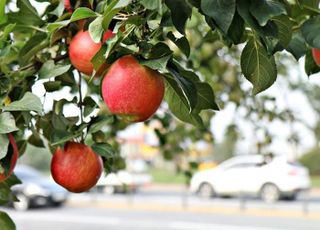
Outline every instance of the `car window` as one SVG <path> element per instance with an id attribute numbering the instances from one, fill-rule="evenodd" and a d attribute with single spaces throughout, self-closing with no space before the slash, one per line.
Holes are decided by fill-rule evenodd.
<path id="1" fill-rule="evenodd" d="M 303 166 L 298 162 L 291 162 L 293 161 L 290 162 L 289 160 L 288 164 L 294 166 Z"/>
<path id="2" fill-rule="evenodd" d="M 225 169 L 229 169 L 242 168 L 257 167 L 259 167 L 261 164 L 254 162 L 250 162 L 246 163 L 241 163 L 232 165 Z"/>

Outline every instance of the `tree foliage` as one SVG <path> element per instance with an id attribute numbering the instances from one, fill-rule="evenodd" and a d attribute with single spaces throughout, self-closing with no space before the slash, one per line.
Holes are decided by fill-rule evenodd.
<path id="1" fill-rule="evenodd" d="M 314 148 L 301 157 L 299 160 L 305 167 L 307 167 L 311 174 L 315 175 L 319 175 L 320 173 L 320 166 L 319 168 L 320 159 L 319 148 Z"/>
<path id="2" fill-rule="evenodd" d="M 111 170 L 124 165 L 116 150 L 118 145 L 114 139 L 118 130 L 125 128 L 128 124 L 111 114 L 103 104 L 100 95 L 101 69 L 106 72 L 109 65 L 123 55 L 132 54 L 138 59 L 140 63 L 162 73 L 166 81 L 165 103 L 163 107 L 181 121 L 194 125 L 188 130 L 199 139 L 208 132 L 212 111 L 216 111 L 230 101 L 238 106 L 260 105 L 246 110 L 245 116 L 254 122 L 258 119 L 272 119 L 276 116 L 282 119 L 291 119 L 290 111 L 275 111 L 264 106 L 265 101 L 274 100 L 265 96 L 256 98 L 249 96 L 249 92 L 242 89 L 240 72 L 252 84 L 252 94 L 257 94 L 267 89 L 276 81 L 280 66 L 276 56 L 286 50 L 297 60 L 305 56 L 305 70 L 308 75 L 318 72 L 320 68 L 313 62 L 310 47 L 320 48 L 320 13 L 318 0 L 302 0 L 298 1 L 282 0 L 107 0 L 70 0 L 70 5 L 65 9 L 64 1 L 56 0 L 35 0 L 37 7 L 28 0 L 0 0 L 0 153 L 8 152 L 7 133 L 14 132 L 19 147 L 19 151 L 22 155 L 28 143 L 38 147 L 46 147 L 52 150 L 70 140 L 84 141 L 104 158 L 106 169 Z M 68 57 L 68 46 L 73 36 L 81 29 L 88 30 L 92 39 L 96 42 L 101 41 L 103 33 L 109 29 L 113 31 L 114 37 L 106 41 L 91 61 L 95 70 L 92 76 L 87 76 L 74 69 Z M 170 125 L 171 118 L 166 113 L 156 117 L 163 124 L 163 129 L 157 131 L 165 149 L 175 144 L 176 139 L 167 134 L 174 131 L 177 126 Z M 79 111 L 72 115 L 66 115 L 69 108 Z M 70 95 L 62 98 L 55 96 L 56 92 Z M 50 106 L 45 101 L 54 98 Z"/>

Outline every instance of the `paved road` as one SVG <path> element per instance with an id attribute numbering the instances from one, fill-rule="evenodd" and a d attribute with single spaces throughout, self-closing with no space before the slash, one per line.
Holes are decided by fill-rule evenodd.
<path id="1" fill-rule="evenodd" d="M 282 229 L 293 230 L 297 229 L 306 230 L 318 230 L 320 225 L 320 220 L 311 219 L 303 217 L 298 218 L 280 217 L 269 217 L 245 215 L 238 213 L 228 214 L 206 213 L 197 213 L 186 211 L 148 211 L 128 209 L 96 208 L 98 207 L 77 208 L 68 206 L 60 209 L 38 209 L 25 212 L 18 212 L 11 210 L 8 211 L 12 218 L 16 221 L 18 230 L 57 230 L 100 230 L 104 229 L 113 230 L 203 230 L 259 230 Z"/>
<path id="2" fill-rule="evenodd" d="M 111 230 L 211 230 L 258 230 L 283 229 L 319 230 L 320 222 L 320 199 L 316 197 L 311 197 L 309 205 L 309 214 L 303 212 L 305 205 L 305 197 L 301 197 L 297 202 L 280 202 L 276 204 L 267 204 L 255 199 L 249 199 L 245 204 L 239 199 L 221 199 L 205 200 L 192 196 L 185 197 L 183 191 L 158 191 L 144 190 L 132 196 L 122 195 L 116 195 L 86 194 L 72 195 L 65 207 L 56 209 L 52 208 L 38 209 L 33 209 L 27 212 L 17 212 L 11 209 L 6 209 L 16 222 L 18 230 L 94 230 L 106 229 Z"/>

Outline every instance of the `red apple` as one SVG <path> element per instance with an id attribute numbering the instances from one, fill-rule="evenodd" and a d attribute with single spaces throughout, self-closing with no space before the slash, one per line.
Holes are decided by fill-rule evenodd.
<path id="1" fill-rule="evenodd" d="M 71 62 L 73 66 L 81 72 L 88 75 L 91 75 L 93 71 L 93 65 L 91 62 L 91 60 L 99 50 L 101 48 L 102 44 L 103 43 L 95 43 L 91 38 L 88 31 L 79 31 L 73 38 L 70 43 L 69 50 L 69 57 Z M 113 35 L 112 31 L 108 30 L 103 36 L 103 42 L 112 37 Z"/>
<path id="2" fill-rule="evenodd" d="M 64 6 L 66 10 L 70 13 L 74 12 L 73 11 L 70 1 L 71 0 L 64 0 Z"/>
<path id="3" fill-rule="evenodd" d="M 3 163 L 3 160 L 8 158 L 7 157 L 11 158 L 10 159 L 10 166 L 8 171 L 0 173 L 0 182 L 1 182 L 7 179 L 12 173 L 15 167 L 18 157 L 18 148 L 14 138 L 12 134 L 8 134 L 9 141 L 9 151 L 10 149 L 12 150 L 7 153 L 11 155 L 9 155 L 5 157 L 6 158 L 0 160 L 0 165 L 4 164 Z"/>
<path id="4" fill-rule="evenodd" d="M 105 32 L 102 39 L 103 43 L 107 41 L 108 39 L 112 38 L 115 34 L 110 30 L 109 30 Z"/>
<path id="5" fill-rule="evenodd" d="M 316 64 L 320 66 L 320 49 L 316 48 L 312 48 L 312 55 L 314 60 Z"/>
<path id="6" fill-rule="evenodd" d="M 101 157 L 94 152 L 90 147 L 80 143 L 72 142 L 67 142 L 63 148 L 65 149 L 57 148 L 53 156 L 51 163 L 51 173 L 54 180 L 59 184 L 68 190 L 72 192 L 78 193 L 86 191 L 93 187 L 97 182 L 100 177 L 103 170 L 103 163 Z"/>
<path id="7" fill-rule="evenodd" d="M 113 63 L 103 79 L 101 88 L 103 99 L 110 111 L 114 114 L 121 116 L 126 120 L 134 122 L 144 121 L 154 114 L 160 105 L 164 95 L 164 83 L 163 76 L 158 72 L 140 64 L 133 56 L 128 55 L 120 58 Z"/>

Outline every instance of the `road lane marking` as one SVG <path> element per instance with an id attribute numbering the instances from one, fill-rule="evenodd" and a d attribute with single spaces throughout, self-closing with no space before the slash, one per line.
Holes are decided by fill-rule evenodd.
<path id="1" fill-rule="evenodd" d="M 243 226 L 237 225 L 221 224 L 201 223 L 191 222 L 179 221 L 175 221 L 177 222 L 172 222 L 168 225 L 171 229 L 180 230 L 207 230 L 211 229 L 218 230 L 281 230 L 279 229 L 273 228 L 269 228 L 253 226 L 249 226 L 247 225 Z"/>
<path id="2" fill-rule="evenodd" d="M 67 215 L 56 214 L 56 213 L 48 215 L 49 214 L 33 213 L 22 213 L 10 212 L 10 214 L 14 220 L 17 220 L 26 221 L 24 220 L 31 221 L 54 222 L 67 223 L 92 224 L 114 226 L 122 224 L 120 218 L 114 217 L 99 217 L 79 215 L 71 215 L 67 214 Z"/>

